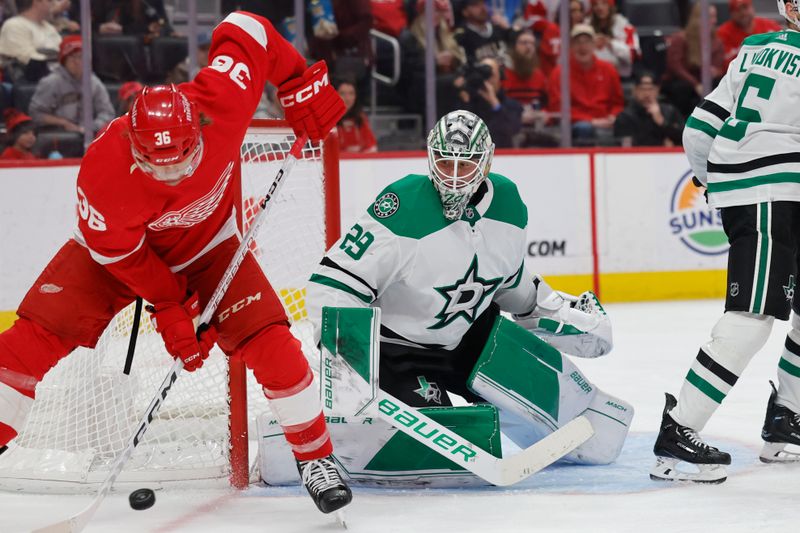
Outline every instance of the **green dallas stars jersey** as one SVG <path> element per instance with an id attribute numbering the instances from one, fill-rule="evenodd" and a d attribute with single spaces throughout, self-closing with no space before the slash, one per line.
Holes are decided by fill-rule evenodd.
<path id="1" fill-rule="evenodd" d="M 709 206 L 716 208 L 773 201 L 800 201 L 800 155 L 798 151 L 800 133 L 800 33 L 791 29 L 779 32 L 753 35 L 745 39 L 738 55 L 730 64 L 727 72 L 717 87 L 695 109 L 687 121 L 683 139 L 684 148 L 695 175 L 707 186 Z"/>
<path id="2" fill-rule="evenodd" d="M 527 209 L 510 179 L 491 173 L 459 220 L 452 221 L 445 218 L 438 193 L 425 175 L 409 175 L 386 188 L 347 233 L 328 251 L 308 283 L 306 305 L 318 339 L 322 306 L 357 307 L 376 306 L 382 309 L 381 341 L 418 347 L 453 349 L 457 345 L 477 317 L 494 301 L 504 310 L 515 313 L 527 312 L 534 306 L 536 290 L 524 267 L 526 241 Z"/>

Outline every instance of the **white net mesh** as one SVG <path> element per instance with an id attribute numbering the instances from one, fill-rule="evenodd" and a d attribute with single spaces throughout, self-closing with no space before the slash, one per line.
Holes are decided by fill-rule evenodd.
<path id="1" fill-rule="evenodd" d="M 91 490 L 104 480 L 114 459 L 122 451 L 173 361 L 145 315 L 142 319 L 130 376 L 123 373 L 134 314 L 133 304 L 116 316 L 94 349 L 78 349 L 60 362 L 37 387 L 37 398 L 24 429 L 5 454 L 0 455 L 0 488 L 45 491 Z M 212 480 L 227 484 L 230 471 L 229 403 L 227 358 L 216 347 L 202 369 L 192 373 L 182 373 L 117 481 L 122 484 L 146 481 L 150 483 L 193 482 L 207 487 Z M 325 251 L 325 209 L 322 149 L 308 146 L 277 196 L 270 202 L 266 221 L 252 249 L 284 303 L 296 334 L 308 349 L 310 345 L 303 326 L 305 282 Z M 250 129 L 242 147 L 242 211 L 246 228 L 258 210 L 258 200 L 264 195 L 295 138 L 288 128 L 261 127 Z M 247 374 L 248 422 L 250 437 L 255 438 L 255 417 L 269 407 L 250 370 Z"/>

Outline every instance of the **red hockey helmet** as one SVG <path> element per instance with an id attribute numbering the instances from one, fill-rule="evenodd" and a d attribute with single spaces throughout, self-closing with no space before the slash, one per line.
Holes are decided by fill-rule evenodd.
<path id="1" fill-rule="evenodd" d="M 176 183 L 185 177 L 190 176 L 198 166 L 202 155 L 202 142 L 199 117 L 195 105 L 173 84 L 151 88 L 147 87 L 138 95 L 131 108 L 130 115 L 131 146 L 134 159 L 139 168 L 159 181 Z"/>

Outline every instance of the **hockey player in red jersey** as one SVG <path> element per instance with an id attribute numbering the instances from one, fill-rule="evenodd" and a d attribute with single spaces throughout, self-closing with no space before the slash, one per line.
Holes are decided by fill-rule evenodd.
<path id="1" fill-rule="evenodd" d="M 240 147 L 266 81 L 276 85 L 286 118 L 297 133 L 306 132 L 312 140 L 323 139 L 344 113 L 344 104 L 329 82 L 324 61 L 307 68 L 305 60 L 263 17 L 236 11 L 225 18 L 214 30 L 208 64 L 191 83 L 145 89 L 137 98 L 130 112 L 112 121 L 87 150 L 77 178 L 78 224 L 74 236 L 55 255 L 23 299 L 14 325 L 0 336 L 0 448 L 10 442 L 21 429 L 34 398 L 36 384 L 62 358 L 79 346 L 93 347 L 112 317 L 138 295 L 152 304 L 151 313 L 169 354 L 184 361 L 186 371 L 198 369 L 215 341 L 227 355 L 239 353 L 264 390 L 292 448 L 307 489 L 321 511 L 331 512 L 349 503 L 352 495 L 330 459 L 332 447 L 310 368 L 289 328 L 281 303 L 254 258 L 248 254 L 218 307 L 218 316 L 243 297 L 259 294 L 246 309 L 221 320 L 214 318 L 209 329 L 196 337 L 193 320 L 209 299 L 240 242 L 234 208 L 240 177 Z"/>

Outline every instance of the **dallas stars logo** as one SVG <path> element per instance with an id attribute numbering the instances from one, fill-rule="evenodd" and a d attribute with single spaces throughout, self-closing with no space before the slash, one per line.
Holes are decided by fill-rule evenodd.
<path id="1" fill-rule="evenodd" d="M 420 388 L 413 391 L 425 399 L 425 401 L 430 403 L 432 401 L 438 404 L 441 404 L 441 391 L 436 383 L 429 383 L 425 377 L 426 376 L 417 376 L 418 383 L 420 384 Z"/>
<path id="2" fill-rule="evenodd" d="M 453 284 L 434 288 L 446 301 L 444 306 L 436 316 L 439 321 L 427 329 L 441 329 L 460 317 L 472 324 L 476 318 L 478 310 L 486 297 L 492 294 L 502 282 L 502 277 L 487 279 L 481 278 L 478 273 L 478 259 L 475 255 L 465 275 Z"/>
<path id="3" fill-rule="evenodd" d="M 373 211 L 376 216 L 381 219 L 386 218 L 394 214 L 399 208 L 400 203 L 397 195 L 393 193 L 389 192 L 377 199 L 373 205 Z"/>
<path id="4" fill-rule="evenodd" d="M 782 286 L 787 300 L 792 300 L 794 295 L 795 286 L 795 282 L 794 275 L 789 276 L 788 284 L 786 286 Z"/>

